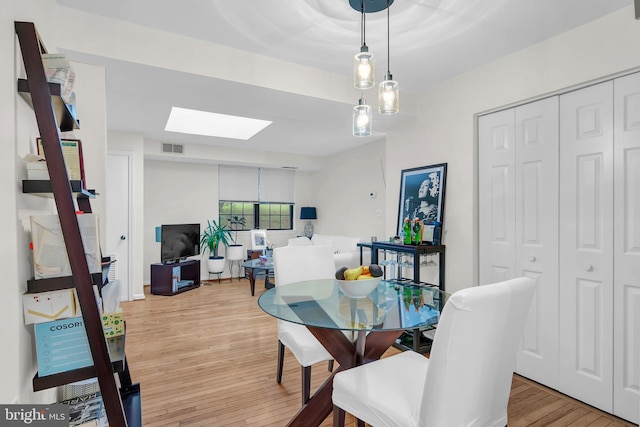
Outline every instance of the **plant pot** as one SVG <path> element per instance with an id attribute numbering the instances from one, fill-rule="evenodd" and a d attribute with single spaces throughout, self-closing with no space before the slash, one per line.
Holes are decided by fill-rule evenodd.
<path id="1" fill-rule="evenodd" d="M 222 273 L 224 269 L 225 262 L 225 258 L 221 256 L 216 256 L 218 257 L 209 257 L 207 261 L 207 264 L 209 273 Z"/>
<path id="2" fill-rule="evenodd" d="M 226 258 L 230 261 L 236 261 L 244 259 L 245 255 L 243 253 L 243 245 L 241 244 L 231 244 L 233 245 L 228 245 L 226 248 Z"/>

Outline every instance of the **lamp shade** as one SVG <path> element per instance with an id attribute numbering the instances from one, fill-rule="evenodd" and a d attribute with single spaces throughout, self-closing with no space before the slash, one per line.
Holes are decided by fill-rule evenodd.
<path id="1" fill-rule="evenodd" d="M 359 137 L 370 136 L 372 132 L 372 110 L 370 106 L 366 104 L 366 100 L 364 98 L 360 98 L 358 105 L 353 107 L 353 135 Z"/>
<path id="2" fill-rule="evenodd" d="M 393 80 L 391 74 L 387 73 L 385 81 L 381 82 L 379 86 L 379 96 L 378 101 L 379 113 L 385 115 L 397 114 L 399 110 L 399 86 L 398 82 Z"/>
<path id="3" fill-rule="evenodd" d="M 307 220 L 315 220 L 317 219 L 317 215 L 316 208 L 314 207 L 301 207 L 300 214 L 300 219 Z"/>
<path id="4" fill-rule="evenodd" d="M 367 46 L 362 46 L 361 51 L 354 56 L 354 87 L 358 89 L 369 89 L 375 85 L 375 63 L 373 54 L 369 52 Z"/>

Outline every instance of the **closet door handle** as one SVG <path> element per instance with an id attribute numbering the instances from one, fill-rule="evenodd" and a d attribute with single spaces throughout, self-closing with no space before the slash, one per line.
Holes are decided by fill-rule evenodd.
<path id="1" fill-rule="evenodd" d="M 591 264 L 585 264 L 584 266 L 584 270 L 589 272 L 593 271 L 594 268 L 593 267 Z"/>
<path id="2" fill-rule="evenodd" d="M 529 261 L 531 262 L 535 262 L 536 261 L 536 257 L 532 255 L 532 256 L 529 257 Z"/>

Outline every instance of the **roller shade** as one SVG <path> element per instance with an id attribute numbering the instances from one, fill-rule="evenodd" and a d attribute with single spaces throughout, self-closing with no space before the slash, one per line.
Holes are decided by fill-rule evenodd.
<path id="1" fill-rule="evenodd" d="M 254 168 L 231 166 L 227 166 L 219 165 L 219 200 L 258 202 L 258 169 Z"/>
<path id="2" fill-rule="evenodd" d="M 219 200 L 258 202 L 289 203 L 294 203 L 294 175 L 295 171 L 279 169 L 251 168 L 247 167 L 229 166 L 220 165 L 219 170 Z"/>
<path id="3" fill-rule="evenodd" d="M 268 169 L 260 168 L 259 173 L 259 201 L 264 202 L 269 202 L 294 203 L 294 171 L 279 169 Z"/>

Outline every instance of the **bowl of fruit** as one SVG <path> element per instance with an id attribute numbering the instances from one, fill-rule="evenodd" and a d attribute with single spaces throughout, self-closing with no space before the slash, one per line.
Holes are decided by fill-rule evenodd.
<path id="1" fill-rule="evenodd" d="M 383 272 L 381 268 L 376 263 L 369 266 L 361 266 L 353 268 L 342 267 L 336 271 L 335 275 L 339 287 L 346 296 L 352 298 L 365 298 L 375 290 L 382 278 Z"/>

